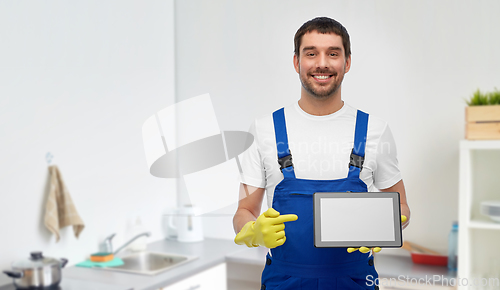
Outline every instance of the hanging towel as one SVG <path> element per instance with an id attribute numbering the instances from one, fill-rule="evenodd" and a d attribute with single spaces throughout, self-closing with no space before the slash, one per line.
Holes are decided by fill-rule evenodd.
<path id="1" fill-rule="evenodd" d="M 56 236 L 56 242 L 58 242 L 60 238 L 59 229 L 72 225 L 76 237 L 78 238 L 84 228 L 84 224 L 77 211 L 70 196 L 69 192 L 62 178 L 60 171 L 56 165 L 49 166 L 50 178 L 50 189 L 46 205 L 46 209 L 44 222 L 46 227 Z"/>

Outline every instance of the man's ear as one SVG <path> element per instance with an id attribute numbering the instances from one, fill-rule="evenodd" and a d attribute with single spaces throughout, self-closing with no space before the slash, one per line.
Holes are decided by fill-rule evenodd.
<path id="1" fill-rule="evenodd" d="M 294 54 L 293 61 L 294 67 L 297 73 L 299 73 L 299 60 L 297 54 Z"/>
<path id="2" fill-rule="evenodd" d="M 351 56 L 350 54 L 346 60 L 345 67 L 345 73 L 346 73 L 350 70 L 351 62 Z"/>

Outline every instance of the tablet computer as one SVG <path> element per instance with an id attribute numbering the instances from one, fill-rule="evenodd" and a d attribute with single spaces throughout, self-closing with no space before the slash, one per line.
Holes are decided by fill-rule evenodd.
<path id="1" fill-rule="evenodd" d="M 402 247 L 402 232 L 400 202 L 399 192 L 364 192 L 360 193 L 332 192 L 318 192 L 314 194 L 314 241 L 315 247 Z"/>

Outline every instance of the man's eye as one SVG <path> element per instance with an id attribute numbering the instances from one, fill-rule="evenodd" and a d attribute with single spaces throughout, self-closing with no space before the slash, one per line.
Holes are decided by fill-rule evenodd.
<path id="1" fill-rule="evenodd" d="M 307 56 L 314 56 L 316 54 L 312 53 L 308 53 Z"/>
<path id="2" fill-rule="evenodd" d="M 333 57 L 339 55 L 336 53 L 332 53 L 329 55 Z"/>

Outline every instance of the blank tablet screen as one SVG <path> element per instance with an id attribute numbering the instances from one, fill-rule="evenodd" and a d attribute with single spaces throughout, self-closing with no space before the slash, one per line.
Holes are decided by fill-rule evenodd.
<path id="1" fill-rule="evenodd" d="M 401 231 L 399 193 L 395 192 L 390 193 L 386 192 L 380 193 L 342 193 L 314 193 L 314 223 L 315 247 L 358 247 L 362 246 L 371 247 L 379 246 L 390 247 L 398 247 L 402 246 Z"/>

